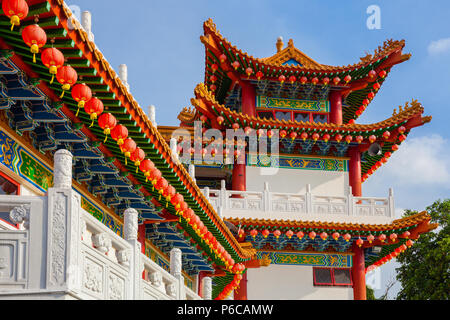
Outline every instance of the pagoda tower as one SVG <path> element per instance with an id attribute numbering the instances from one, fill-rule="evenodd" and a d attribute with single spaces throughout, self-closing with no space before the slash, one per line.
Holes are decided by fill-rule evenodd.
<path id="1" fill-rule="evenodd" d="M 204 23 L 204 34 L 200 38 L 205 47 L 205 82 L 195 87 L 195 98 L 191 99 L 193 108 L 185 108 L 179 115 L 180 127 L 157 127 L 167 140 L 178 129 L 184 129 L 194 140 L 194 148 L 183 137 L 177 136 L 179 154 L 190 153 L 196 167 L 191 172 L 209 200 L 242 244 L 255 248 L 259 259 L 246 262 L 247 270 L 234 299 L 366 299 L 365 273 L 400 254 L 422 233 L 436 227 L 429 224 L 430 217 L 424 212 L 410 218 L 396 219 L 393 192 L 390 188 L 386 198 L 362 197 L 362 185 L 400 146 L 412 129 L 430 121 L 432 117 L 422 116 L 424 109 L 416 99 L 394 111 L 392 117 L 378 123 L 360 124 L 355 122 L 375 97 L 394 65 L 408 60 L 410 55 L 402 52 L 406 42 L 389 40 L 355 64 L 344 66 L 331 66 L 318 63 L 295 47 L 292 39 L 285 45 L 281 36 L 276 43 L 276 54 L 267 58 L 256 58 L 238 49 L 222 36 L 211 19 Z M 222 280 L 216 277 L 215 296 L 220 296 Z M 226 134 L 239 131 L 244 135 L 231 138 Z M 201 120 L 201 130 L 197 127 Z"/>

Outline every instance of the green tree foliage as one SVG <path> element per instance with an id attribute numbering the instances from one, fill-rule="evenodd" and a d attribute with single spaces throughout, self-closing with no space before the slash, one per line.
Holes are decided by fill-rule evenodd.
<path id="1" fill-rule="evenodd" d="M 366 299 L 369 300 L 376 300 L 374 293 L 374 291 L 371 287 L 366 285 Z"/>
<path id="2" fill-rule="evenodd" d="M 400 282 L 402 287 L 397 296 L 397 300 L 448 300 L 450 295 L 450 254 L 450 198 L 443 201 L 439 200 L 427 207 L 427 211 L 432 218 L 430 223 L 438 223 L 439 227 L 432 231 L 421 235 L 419 239 L 415 242 L 413 246 L 397 257 L 397 261 L 402 265 L 396 269 L 397 273 L 397 278 Z M 406 210 L 404 215 L 407 216 L 417 213 L 416 211 Z"/>

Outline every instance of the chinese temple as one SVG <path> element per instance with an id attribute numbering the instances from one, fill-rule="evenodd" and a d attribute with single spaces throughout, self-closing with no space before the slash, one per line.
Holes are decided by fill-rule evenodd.
<path id="1" fill-rule="evenodd" d="M 277 53 L 269 58 L 255 58 L 231 45 L 218 31 L 212 20 L 205 21 L 201 41 L 205 47 L 205 81 L 195 87 L 192 106 L 181 110 L 179 127 L 157 126 L 154 107 L 146 114 L 130 93 L 125 65 L 120 65 L 118 75 L 95 44 L 90 12 L 84 12 L 80 22 L 63 0 L 1 0 L 0 25 L 0 299 L 226 299 L 365 299 L 365 272 L 387 262 L 408 248 L 419 235 L 436 228 L 425 211 L 409 218 L 395 219 L 393 190 L 384 198 L 363 197 L 361 185 L 396 151 L 412 129 L 430 121 L 420 103 L 415 100 L 394 111 L 392 117 L 376 124 L 356 124 L 357 119 L 374 98 L 393 66 L 410 58 L 402 52 L 404 41 L 389 41 L 354 65 L 337 67 L 319 64 L 294 47 L 292 39 L 285 48 L 281 38 L 276 42 Z M 232 139 L 225 139 L 227 132 L 236 134 Z"/>

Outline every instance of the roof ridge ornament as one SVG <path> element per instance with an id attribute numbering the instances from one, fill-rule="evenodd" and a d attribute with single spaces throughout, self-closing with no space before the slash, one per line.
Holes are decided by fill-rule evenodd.
<path id="1" fill-rule="evenodd" d="M 280 35 L 277 39 L 276 45 L 277 51 L 277 53 L 281 51 L 282 50 L 284 45 L 283 40 L 283 39 Z"/>

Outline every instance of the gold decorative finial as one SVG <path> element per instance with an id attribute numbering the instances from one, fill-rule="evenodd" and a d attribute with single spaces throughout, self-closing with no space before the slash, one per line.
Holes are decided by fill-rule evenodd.
<path id="1" fill-rule="evenodd" d="M 288 47 L 294 47 L 293 39 L 289 39 L 288 43 Z"/>
<path id="2" fill-rule="evenodd" d="M 283 48 L 284 42 L 283 44 L 283 39 L 280 35 L 280 37 L 278 37 L 276 44 L 277 52 L 280 52 Z"/>

